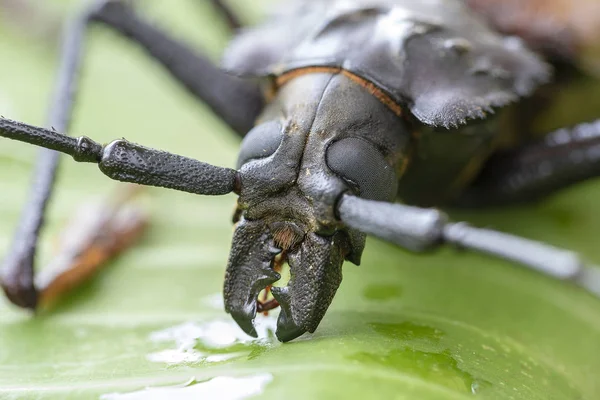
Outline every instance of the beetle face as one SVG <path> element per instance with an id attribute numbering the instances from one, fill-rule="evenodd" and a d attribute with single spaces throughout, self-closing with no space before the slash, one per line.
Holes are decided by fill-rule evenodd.
<path id="1" fill-rule="evenodd" d="M 327 140 L 311 140 L 312 134 L 293 121 L 283 122 L 271 121 L 256 127 L 247 135 L 242 144 L 238 165 L 241 186 L 238 204 L 238 219 L 227 269 L 224 292 L 226 309 L 246 333 L 256 336 L 253 322 L 258 310 L 258 296 L 263 289 L 281 278 L 274 266 L 289 263 L 291 278 L 286 287 L 272 287 L 272 294 L 281 307 L 277 328 L 277 337 L 283 341 L 291 340 L 306 332 L 313 332 L 321 321 L 342 280 L 342 264 L 346 259 L 358 265 L 364 247 L 365 235 L 343 225 L 336 216 L 336 204 L 344 193 L 351 192 L 362 197 L 379 200 L 391 200 L 395 197 L 397 177 L 395 172 L 378 148 L 366 140 L 358 137 L 331 137 Z"/>
<path id="2" fill-rule="evenodd" d="M 238 203 L 241 215 L 235 230 L 225 280 L 224 296 L 226 309 L 246 333 L 257 336 L 253 324 L 258 308 L 257 298 L 262 290 L 281 278 L 274 268 L 275 264 L 289 263 L 291 277 L 288 285 L 282 288 L 272 288 L 273 295 L 281 307 L 277 330 L 277 337 L 283 341 L 291 340 L 306 332 L 314 332 L 331 302 L 342 279 L 341 267 L 345 258 L 357 260 L 364 246 L 364 235 L 349 231 L 335 218 L 334 209 L 337 198 L 348 188 L 344 181 L 331 172 L 324 163 L 314 165 L 308 182 L 300 173 L 308 133 L 304 132 L 294 123 L 268 122 L 253 129 L 246 137 L 242 145 L 238 165 L 241 183 L 240 197 Z"/>

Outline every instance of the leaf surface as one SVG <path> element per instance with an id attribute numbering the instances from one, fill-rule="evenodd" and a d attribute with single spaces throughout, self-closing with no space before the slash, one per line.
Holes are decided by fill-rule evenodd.
<path id="1" fill-rule="evenodd" d="M 593 399 L 600 390 L 600 301 L 581 290 L 498 260 L 447 248 L 429 255 L 415 255 L 370 238 L 361 267 L 345 264 L 343 285 L 317 332 L 285 345 L 278 343 L 272 336 L 273 317 L 262 320 L 263 338 L 254 341 L 242 334 L 223 310 L 220 294 L 231 236 L 230 220 L 235 197 L 205 198 L 164 190 L 149 190 L 144 202 L 152 211 L 151 227 L 140 243 L 53 310 L 33 317 L 0 300 L 0 398 L 88 399 L 181 398 L 244 398 L 249 397 L 298 399 L 317 398 L 468 399 Z M 139 50 L 103 30 L 94 30 L 72 133 L 106 141 L 120 137 L 227 167 L 235 164 L 237 140 L 204 105 L 198 105 L 156 65 L 147 60 Z M 578 250 L 590 260 L 600 262 L 597 240 L 600 224 L 599 185 L 591 183 L 569 190 L 537 205 L 476 213 L 456 213 L 454 217 Z M 55 53 L 39 40 L 25 39 L 0 27 L 0 114 L 31 123 L 42 124 L 55 64 Z M 117 186 L 92 167 L 65 159 L 38 261 L 41 266 L 51 259 L 52 240 L 78 205 L 101 198 Z M 5 253 L 26 195 L 36 149 L 8 140 L 0 140 L 0 255 Z M 224 30 L 208 7 L 183 2 L 152 2 L 147 11 L 164 26 L 218 58 L 218 49 L 226 44 Z M 237 6 L 249 8 L 248 2 L 236 1 Z"/>

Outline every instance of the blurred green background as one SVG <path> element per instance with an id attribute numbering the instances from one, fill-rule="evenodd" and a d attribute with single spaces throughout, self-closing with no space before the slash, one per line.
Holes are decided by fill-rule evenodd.
<path id="1" fill-rule="evenodd" d="M 205 198 L 153 188 L 143 202 L 152 210 L 151 227 L 140 244 L 51 311 L 34 318 L 0 300 L 0 398 L 89 399 L 112 393 L 125 393 L 163 385 L 172 386 L 162 391 L 142 392 L 142 398 L 244 398 L 251 395 L 292 399 L 320 398 L 463 399 L 596 399 L 600 390 L 600 302 L 583 291 L 498 260 L 445 248 L 433 255 L 418 256 L 370 238 L 361 267 L 346 264 L 344 281 L 332 306 L 316 333 L 282 346 L 269 335 L 254 342 L 240 334 L 219 301 L 231 235 L 230 219 L 235 197 Z M 121 137 L 224 166 L 234 165 L 238 140 L 207 108 L 196 102 L 138 49 L 104 29 L 93 29 L 72 131 L 103 141 Z M 43 124 L 56 61 L 56 48 L 51 33 L 33 34 L 29 28 L 73 12 L 75 2 L 51 0 L 39 5 L 42 17 L 23 31 L 8 14 L 0 27 L 0 114 L 34 124 Z M 461 219 L 580 251 L 588 259 L 599 264 L 600 184 L 592 181 L 557 195 L 538 205 L 454 215 Z M 207 2 L 191 0 L 139 1 L 141 11 L 162 27 L 217 59 L 227 40 L 227 30 Z M 116 186 L 90 165 L 64 160 L 39 259 L 40 267 L 51 258 L 53 239 L 78 205 L 107 195 Z M 7 250 L 27 191 L 36 148 L 7 140 L 0 140 L 0 257 Z M 247 21 L 258 21 L 271 0 L 247 2 L 237 0 L 229 2 L 243 12 Z M 184 388 L 183 384 L 193 377 L 196 381 Z"/>

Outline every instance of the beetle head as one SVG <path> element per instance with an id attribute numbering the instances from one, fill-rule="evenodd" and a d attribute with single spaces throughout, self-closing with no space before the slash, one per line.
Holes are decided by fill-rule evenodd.
<path id="1" fill-rule="evenodd" d="M 290 268 L 290 280 L 286 287 L 272 287 L 272 294 L 281 307 L 276 334 L 281 341 L 291 340 L 306 332 L 314 332 L 329 306 L 342 279 L 342 266 L 344 259 L 359 264 L 365 241 L 365 234 L 344 226 L 336 215 L 336 204 L 343 194 L 361 189 L 356 187 L 367 174 L 372 177 L 362 188 L 363 195 L 377 197 L 370 192 L 377 191 L 379 197 L 394 198 L 396 187 L 396 173 L 375 147 L 360 138 L 319 138 L 315 141 L 295 123 L 268 122 L 253 129 L 243 141 L 238 165 L 240 185 L 236 225 L 225 281 L 224 293 L 226 309 L 246 333 L 256 336 L 253 322 L 258 310 L 258 296 L 263 289 L 281 278 L 274 266 L 287 262 Z M 365 159 L 370 165 L 360 165 Z"/>

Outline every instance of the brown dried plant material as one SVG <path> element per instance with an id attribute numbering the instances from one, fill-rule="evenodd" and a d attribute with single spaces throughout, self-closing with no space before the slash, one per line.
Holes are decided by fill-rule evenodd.
<path id="1" fill-rule="evenodd" d="M 62 234 L 59 250 L 49 266 L 41 270 L 36 280 L 36 286 L 39 292 L 39 306 L 44 309 L 51 306 L 67 293 L 95 275 L 112 259 L 131 246 L 138 240 L 147 227 L 148 217 L 145 211 L 130 202 L 141 188 L 134 185 L 120 185 L 121 190 L 108 201 L 98 204 L 91 204 L 79 209 L 72 219 L 71 223 Z"/>

